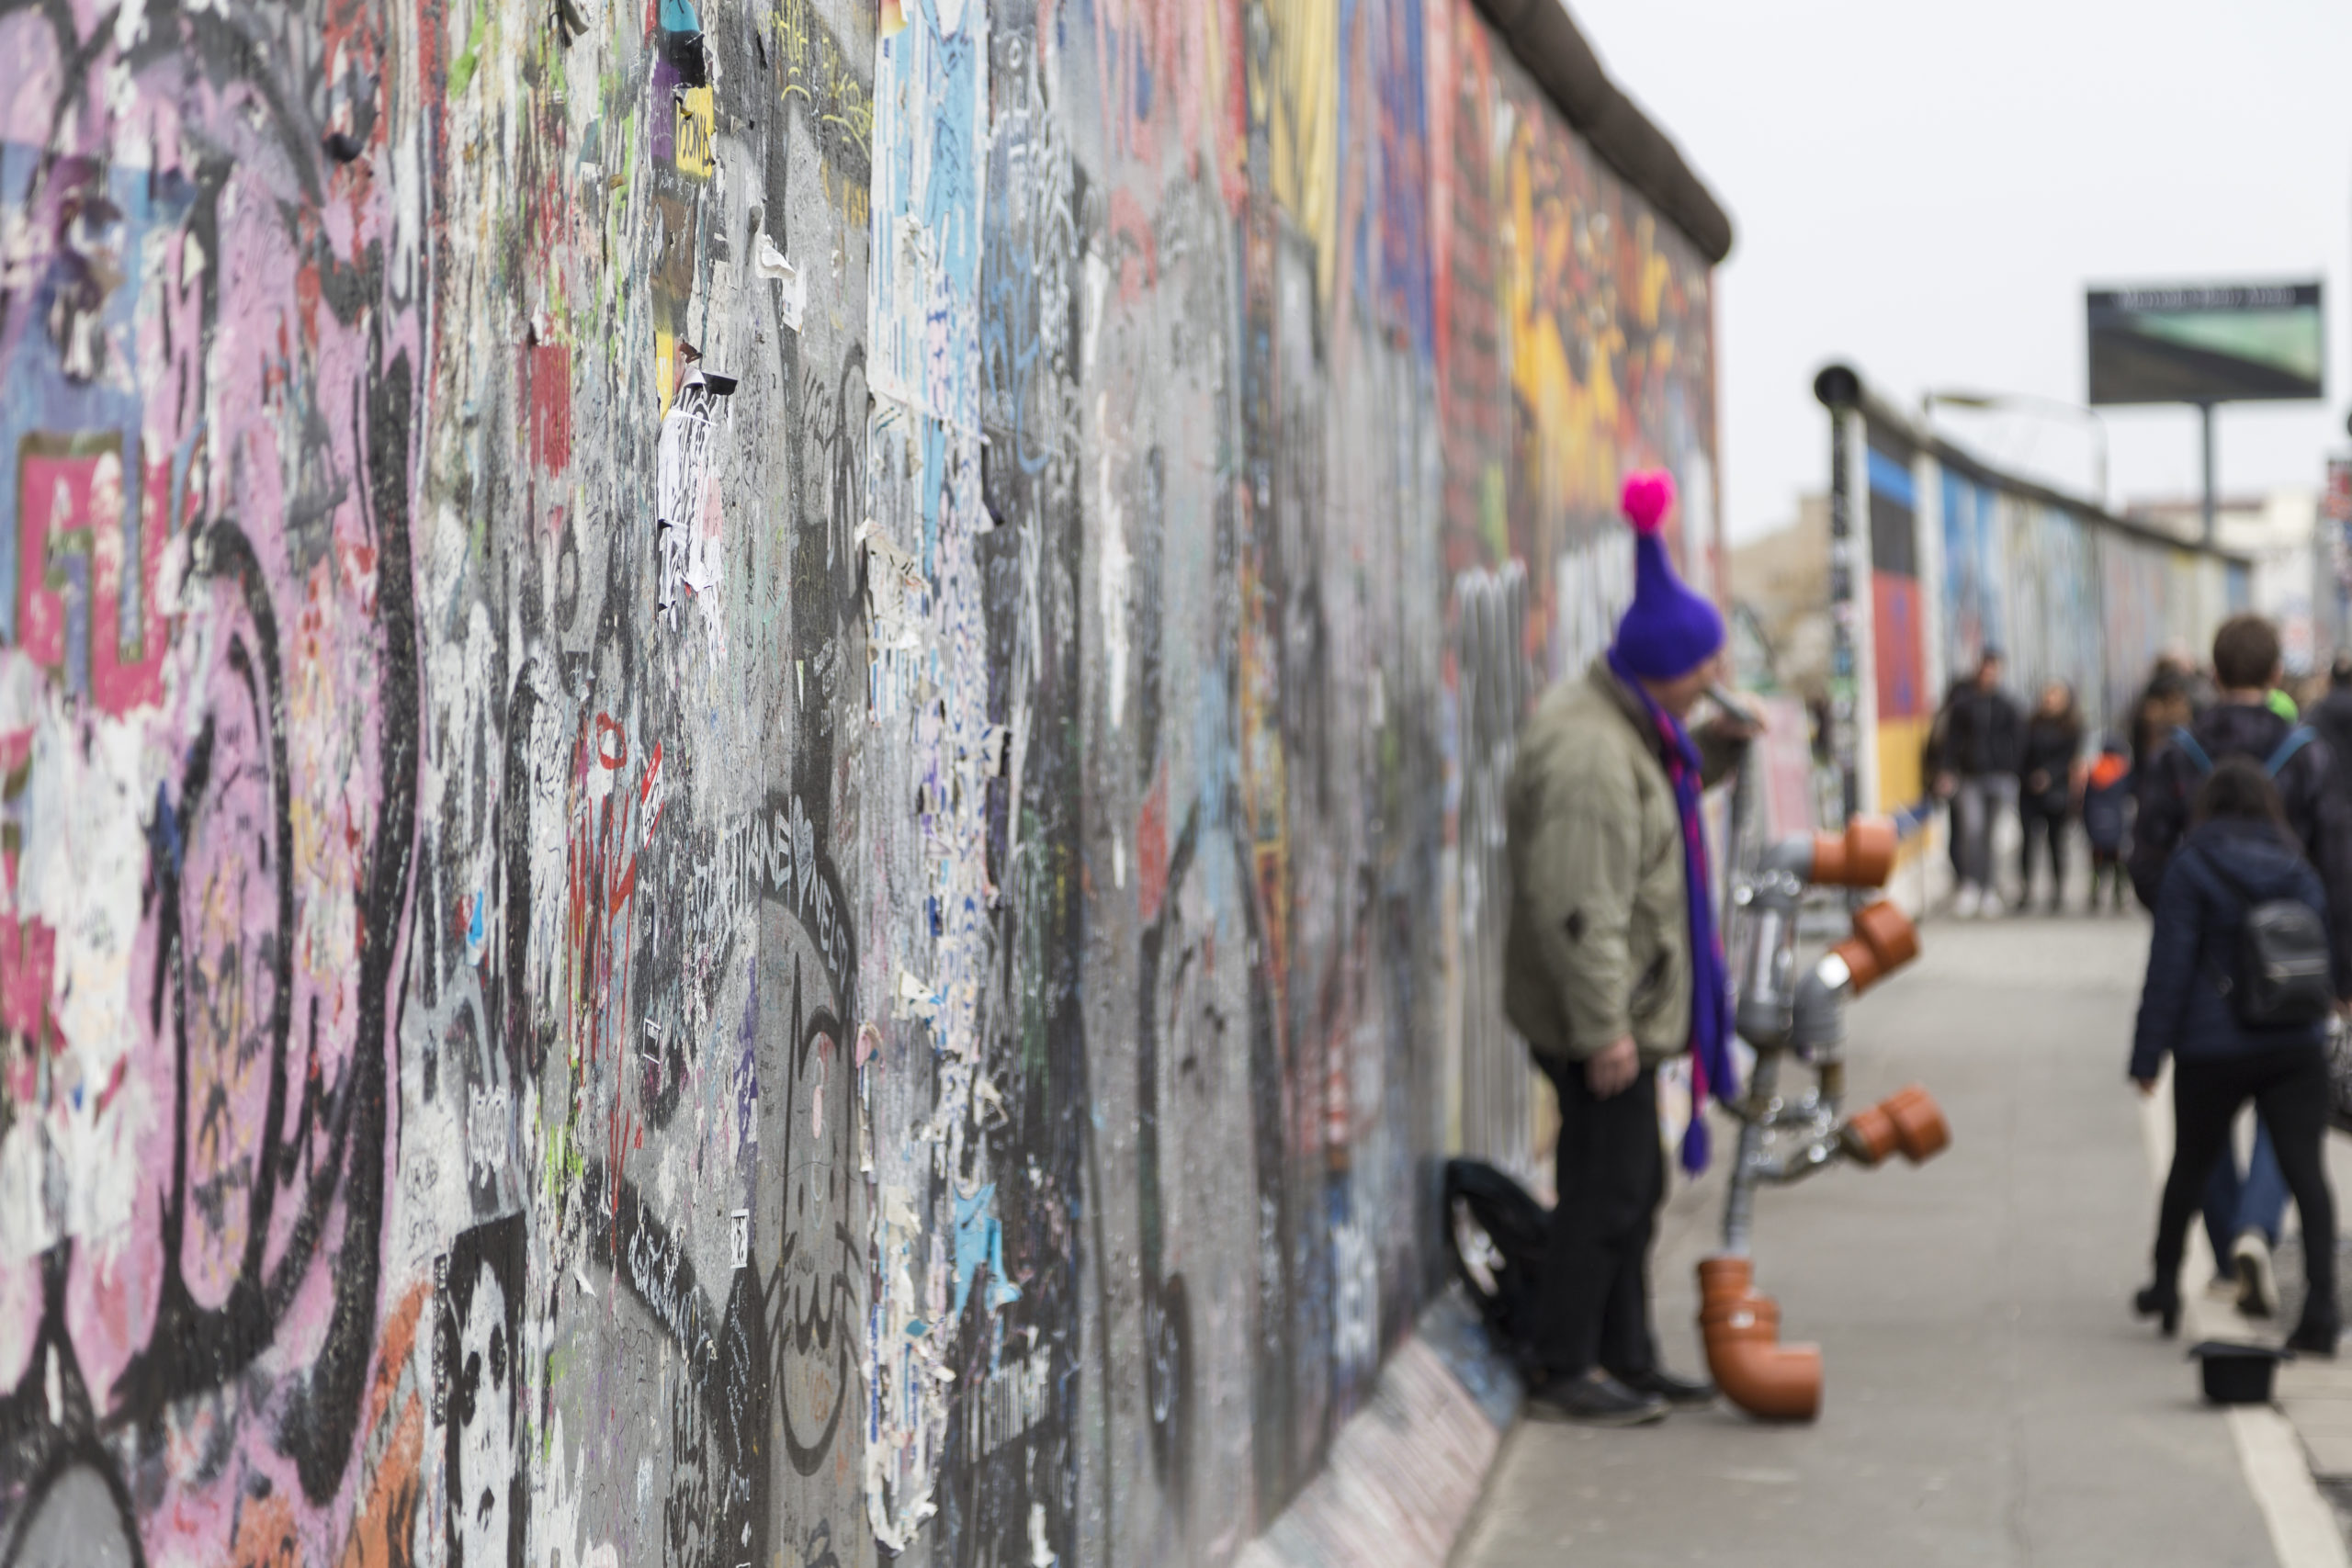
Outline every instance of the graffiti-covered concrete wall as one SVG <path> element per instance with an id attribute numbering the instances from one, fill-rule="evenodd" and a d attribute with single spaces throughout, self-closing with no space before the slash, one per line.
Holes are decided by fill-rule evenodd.
<path id="1" fill-rule="evenodd" d="M 2222 618 L 2245 605 L 2247 566 L 2244 558 L 2191 544 L 1991 466 L 1926 429 L 1846 366 L 1830 366 L 1816 382 L 1816 397 L 1831 398 L 1833 491 L 1842 485 L 1855 558 L 1867 564 L 1870 593 L 1853 598 L 1854 670 L 1847 686 L 1862 806 L 1894 815 L 1907 832 L 1932 823 L 1923 754 L 1931 722 L 1951 682 L 1973 671 L 1987 648 L 2003 653 L 2011 691 L 2029 697 L 2054 680 L 2074 687 L 2094 743 L 2105 731 L 2120 732 L 2161 650 L 2204 648 Z M 1847 471 L 1836 472 L 1842 433 Z"/>
<path id="2" fill-rule="evenodd" d="M 2063 681 L 2075 689 L 2091 731 L 2126 732 L 2130 709 L 2165 648 L 2203 649 L 2222 618 L 2243 607 L 2244 560 L 2202 549 L 2006 477 L 1954 452 L 1929 449 L 1919 459 L 1939 502 L 1934 519 L 1943 562 L 1941 637 L 1935 666 L 1948 680 L 1973 671 L 1986 648 L 1998 649 L 2011 667 L 2010 683 L 2018 694 L 2034 694 L 2047 682 Z"/>
<path id="3" fill-rule="evenodd" d="M 647 0 L 60 1 L 0 14 L 0 1558 L 193 1563 L 785 1564 L 1227 1562 L 1308 1479 L 1437 1279 L 1435 1161 L 1462 1148 L 1524 1160 L 1532 1116 L 1522 1060 L 1497 1018 L 1502 776 L 1521 708 L 1601 641 L 1630 569 L 1608 504 L 1623 468 L 1673 466 L 1694 570 L 1713 541 L 1710 260 L 1604 162 L 1464 0 Z"/>

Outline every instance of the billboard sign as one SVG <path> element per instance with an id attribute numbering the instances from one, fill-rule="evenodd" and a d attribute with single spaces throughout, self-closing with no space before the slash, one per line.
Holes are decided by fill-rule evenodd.
<path id="1" fill-rule="evenodd" d="M 2319 283 L 2141 287 L 2087 290 L 2089 401 L 2092 405 L 2314 400 L 2323 397 L 2324 336 Z"/>

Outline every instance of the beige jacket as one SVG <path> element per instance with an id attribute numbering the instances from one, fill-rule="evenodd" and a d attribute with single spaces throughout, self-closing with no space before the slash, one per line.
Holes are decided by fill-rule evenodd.
<path id="1" fill-rule="evenodd" d="M 1505 958 L 1506 1014 L 1538 1055 L 1585 1061 L 1630 1034 L 1645 1065 L 1655 1065 L 1689 1048 L 1691 976 L 1683 843 L 1678 808 L 1660 743 L 1638 699 L 1598 660 L 1583 679 L 1560 682 L 1545 695 L 1522 728 L 1506 795 L 1513 907 Z M 1742 747 L 1702 730 L 1702 775 L 1711 784 L 1735 763 Z"/>

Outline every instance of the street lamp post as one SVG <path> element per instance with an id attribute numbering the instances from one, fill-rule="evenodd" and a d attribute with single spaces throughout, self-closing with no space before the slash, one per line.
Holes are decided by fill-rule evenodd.
<path id="1" fill-rule="evenodd" d="M 2036 394 L 1949 389 L 1926 391 L 1921 394 L 1922 421 L 1931 421 L 1933 408 L 1939 404 L 1981 411 L 1998 411 L 2010 408 L 2052 412 L 2087 423 L 2095 439 L 2097 502 L 2103 511 L 2109 503 L 2109 440 L 2104 420 L 2089 407 Z"/>

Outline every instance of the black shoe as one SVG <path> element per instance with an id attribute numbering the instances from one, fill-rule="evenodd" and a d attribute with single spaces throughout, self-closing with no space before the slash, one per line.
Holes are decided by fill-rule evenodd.
<path id="1" fill-rule="evenodd" d="M 2340 1325 L 2333 1320 L 2316 1322 L 2308 1318 L 2301 1323 L 2286 1342 L 2286 1348 L 2301 1355 L 2331 1359 L 2336 1356 Z"/>
<path id="2" fill-rule="evenodd" d="M 1711 1382 L 1680 1379 L 1657 1367 L 1645 1371 L 1631 1374 L 1612 1374 L 1621 1384 L 1636 1393 L 1654 1395 L 1665 1401 L 1671 1407 L 1679 1409 L 1706 1408 L 1714 1404 L 1718 1392 Z"/>
<path id="3" fill-rule="evenodd" d="M 1529 1394 L 1525 1411 L 1530 1419 L 1612 1427 L 1649 1425 L 1663 1419 L 1669 1411 L 1667 1402 L 1656 1394 L 1634 1392 L 1597 1368 L 1573 1378 L 1553 1378 Z"/>
<path id="4" fill-rule="evenodd" d="M 2133 1303 L 2135 1312 L 2142 1316 L 2155 1316 L 2159 1318 L 2161 1333 L 2167 1338 L 2177 1336 L 2181 1310 L 2181 1304 L 2177 1290 L 2165 1291 L 2152 1284 L 2135 1293 Z"/>

